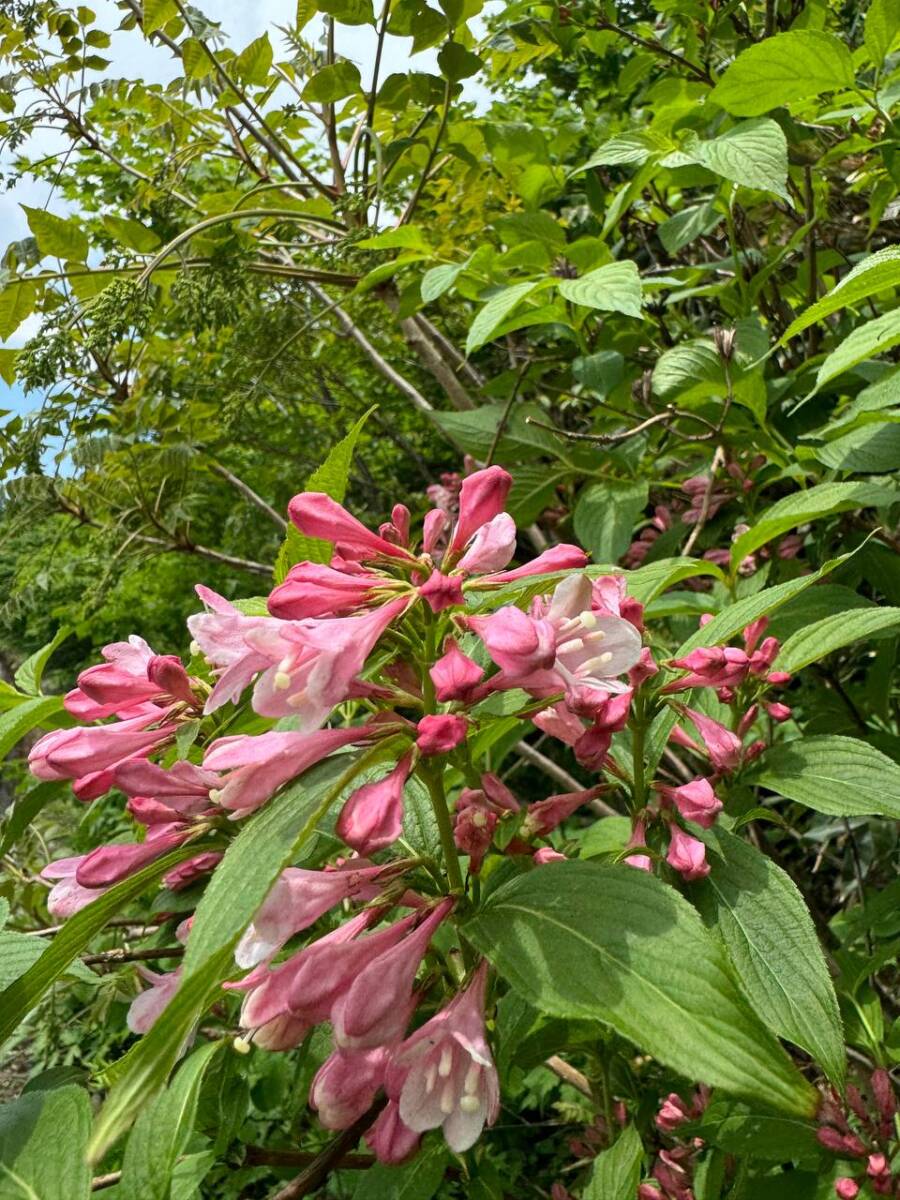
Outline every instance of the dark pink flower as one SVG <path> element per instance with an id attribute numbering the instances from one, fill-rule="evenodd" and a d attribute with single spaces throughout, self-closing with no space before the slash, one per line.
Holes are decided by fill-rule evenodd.
<path id="1" fill-rule="evenodd" d="M 682 817 L 705 828 L 711 827 L 722 808 L 722 803 L 717 797 L 709 780 L 703 778 L 699 778 L 677 787 L 659 786 L 657 790 L 665 802 L 675 807 Z"/>
<path id="2" fill-rule="evenodd" d="M 401 835 L 403 818 L 403 790 L 412 765 L 411 755 L 407 754 L 396 765 L 389 774 L 376 782 L 364 784 L 353 792 L 344 805 L 336 826 L 336 833 L 347 845 L 363 854 L 373 853 L 390 845 Z"/>
<path id="3" fill-rule="evenodd" d="M 294 525 L 306 536 L 320 539 L 333 543 L 344 557 L 363 561 L 378 558 L 397 558 L 407 561 L 413 557 L 405 549 L 369 530 L 340 504 L 324 493 L 314 492 L 304 492 L 293 497 L 288 506 L 288 514 Z"/>
<path id="4" fill-rule="evenodd" d="M 284 581 L 273 589 L 266 604 L 273 617 L 292 620 L 339 616 L 370 603 L 378 596 L 378 590 L 391 582 L 388 578 L 368 571 L 348 571 L 317 563 L 303 562 L 291 567 Z"/>
<path id="5" fill-rule="evenodd" d="M 506 499 L 512 484 L 512 477 L 500 466 L 490 466 L 463 479 L 459 493 L 458 516 L 449 544 L 448 552 L 455 555 L 461 552 L 480 529 L 503 511 Z"/>
<path id="6" fill-rule="evenodd" d="M 416 745 L 423 756 L 448 753 L 464 742 L 468 731 L 468 722 L 464 716 L 450 714 L 429 714 L 418 721 Z"/>
<path id="7" fill-rule="evenodd" d="M 409 1129 L 400 1118 L 399 1107 L 395 1100 L 390 1100 L 366 1134 L 365 1139 L 378 1161 L 390 1165 L 398 1165 L 407 1161 L 418 1149 L 422 1135 Z"/>
<path id="8" fill-rule="evenodd" d="M 429 605 L 433 612 L 440 612 L 449 607 L 459 606 L 465 603 L 462 587 L 462 576 L 444 574 L 436 567 L 428 580 L 418 588 L 419 594 Z"/>
<path id="9" fill-rule="evenodd" d="M 435 686 L 436 699 L 441 703 L 458 700 L 467 701 L 483 678 L 484 672 L 482 668 L 460 650 L 456 641 L 449 637 L 444 644 L 444 653 L 428 671 Z"/>
<path id="10" fill-rule="evenodd" d="M 690 882 L 704 877 L 709 873 L 710 867 L 706 860 L 706 849 L 704 843 L 686 833 L 677 825 L 673 823 L 670 827 L 670 842 L 666 860 L 673 869 L 679 872 L 685 881 Z"/>

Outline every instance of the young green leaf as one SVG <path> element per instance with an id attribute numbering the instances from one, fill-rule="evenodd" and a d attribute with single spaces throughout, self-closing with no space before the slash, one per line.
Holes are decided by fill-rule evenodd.
<path id="1" fill-rule="evenodd" d="M 832 34 L 814 30 L 797 30 L 778 34 L 750 46 L 738 55 L 711 92 L 709 99 L 732 114 L 740 116 L 758 116 L 780 106 L 853 86 L 854 75 L 851 55 L 845 44 Z"/>
<path id="2" fill-rule="evenodd" d="M 59 217 L 44 210 L 22 205 L 30 229 L 36 240 L 41 254 L 45 256 L 54 256 L 64 260 L 80 263 L 86 262 L 89 245 L 87 236 L 76 221 Z"/>
<path id="3" fill-rule="evenodd" d="M 783 1111 L 806 1115 L 813 1113 L 817 1097 L 739 993 L 720 946 L 704 928 L 695 910 L 682 896 L 656 878 L 625 866 L 607 867 L 585 862 L 552 863 L 501 886 L 464 928 L 466 935 L 528 1001 L 549 1015 L 596 1020 L 608 1024 L 665 1065 L 685 1075 Z"/>
<path id="4" fill-rule="evenodd" d="M 23 700 L 0 716 L 0 760 L 6 757 L 19 741 L 28 733 L 49 721 L 63 711 L 63 698 L 59 696 L 40 696 Z"/>
<path id="5" fill-rule="evenodd" d="M 549 285 L 549 281 L 527 280 L 507 286 L 490 298 L 476 315 L 468 332 L 465 349 L 467 356 L 488 342 L 501 324 L 528 297 L 540 287 Z"/>
<path id="6" fill-rule="evenodd" d="M 648 503 L 648 486 L 646 481 L 618 481 L 607 480 L 591 485 L 581 493 L 573 515 L 574 529 L 580 544 L 600 563 L 615 562 L 625 553 L 632 539 L 635 523 Z"/>
<path id="7" fill-rule="evenodd" d="M 629 1125 L 619 1135 L 613 1145 L 599 1154 L 595 1159 L 583 1195 L 583 1200 L 633 1200 L 639 1184 L 643 1159 L 643 1145 L 634 1125 Z"/>
<path id="8" fill-rule="evenodd" d="M 54 652 L 72 633 L 71 628 L 62 625 L 51 641 L 36 651 L 25 660 L 15 673 L 14 678 L 15 685 L 22 691 L 35 696 L 39 694 L 44 670 L 50 658 Z"/>
<path id="9" fill-rule="evenodd" d="M 572 303 L 597 310 L 617 312 L 637 318 L 641 317 L 641 286 L 639 273 L 636 264 L 630 260 L 602 266 L 575 279 L 560 280 L 558 286 L 560 294 Z"/>

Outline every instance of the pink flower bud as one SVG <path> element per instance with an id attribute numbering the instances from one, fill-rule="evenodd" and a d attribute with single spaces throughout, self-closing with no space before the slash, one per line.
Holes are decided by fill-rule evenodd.
<path id="1" fill-rule="evenodd" d="M 486 574 L 499 571 L 507 565 L 514 553 L 516 541 L 516 526 L 509 514 L 501 512 L 480 528 L 475 534 L 458 564 L 459 569 L 470 574 Z"/>
<path id="2" fill-rule="evenodd" d="M 77 868 L 75 881 L 82 887 L 95 889 L 108 887 L 131 875 L 184 842 L 191 832 L 189 828 L 181 824 L 171 824 L 167 826 L 154 826 L 143 843 L 129 843 L 101 846 L 86 856 Z"/>
<path id="3" fill-rule="evenodd" d="M 704 843 L 686 833 L 674 823 L 671 827 L 669 848 L 665 859 L 673 869 L 679 872 L 685 881 L 690 882 L 703 878 L 709 873 L 710 867 L 706 860 L 706 848 Z"/>
<path id="4" fill-rule="evenodd" d="M 690 1119 L 690 1114 L 685 1103 L 677 1093 L 670 1093 L 662 1104 L 656 1117 L 655 1122 L 658 1128 L 664 1132 L 671 1133 Z"/>
<path id="5" fill-rule="evenodd" d="M 490 466 L 463 479 L 459 496 L 459 513 L 448 550 L 453 553 L 461 552 L 476 532 L 504 510 L 506 498 L 512 485 L 512 477 L 500 466 Z"/>
<path id="6" fill-rule="evenodd" d="M 346 844 L 362 854 L 369 854 L 387 847 L 397 840 L 402 830 L 403 814 L 403 790 L 411 768 L 411 754 L 403 757 L 388 775 L 376 782 L 366 784 L 356 789 L 345 803 L 336 825 L 336 833 Z"/>
<path id="7" fill-rule="evenodd" d="M 363 1051 L 334 1051 L 315 1075 L 310 1088 L 309 1103 L 318 1113 L 321 1124 L 328 1130 L 343 1130 L 348 1128 L 370 1108 L 383 1081 L 389 1051 L 385 1046 Z"/>
<path id="8" fill-rule="evenodd" d="M 541 710 L 532 717 L 533 724 L 544 733 L 573 747 L 585 733 L 585 727 L 580 718 L 575 714 L 563 703 L 559 703 Z"/>
<path id="9" fill-rule="evenodd" d="M 160 974 L 138 965 L 138 972 L 151 986 L 140 993 L 131 1003 L 126 1018 L 127 1027 L 135 1034 L 146 1034 L 159 1018 L 178 989 L 181 976 L 181 966 L 172 972 Z"/>
<path id="10" fill-rule="evenodd" d="M 828 1126 L 824 1126 L 816 1129 L 816 1137 L 818 1142 L 825 1148 L 835 1153 L 844 1153 L 844 1147 L 843 1135 L 836 1130 Z"/>
<path id="11" fill-rule="evenodd" d="M 792 677 L 788 672 L 779 671 L 777 672 L 770 672 L 766 677 L 766 682 L 774 686 L 782 686 L 790 682 Z"/>
<path id="12" fill-rule="evenodd" d="M 152 730 L 145 727 L 155 718 L 143 715 L 113 724 L 51 731 L 36 742 L 29 755 L 29 767 L 36 777 L 43 780 L 76 779 L 95 772 L 103 771 L 137 755 L 148 753 L 168 740 L 175 730 L 174 725 L 163 725 Z"/>
<path id="13" fill-rule="evenodd" d="M 765 705 L 768 714 L 771 719 L 779 723 L 784 722 L 790 719 L 792 715 L 792 709 L 788 706 L 779 702 L 772 702 Z"/>
<path id="14" fill-rule="evenodd" d="M 866 1172 L 869 1177 L 875 1179 L 890 1176 L 890 1172 L 886 1156 L 879 1152 L 868 1155 Z"/>
<path id="15" fill-rule="evenodd" d="M 594 727 L 583 732 L 576 743 L 574 748 L 576 759 L 581 766 L 590 771 L 598 771 L 602 770 L 612 743 L 612 734 Z"/>
<path id="16" fill-rule="evenodd" d="M 398 1104 L 394 1100 L 390 1100 L 365 1136 L 366 1142 L 380 1163 L 398 1165 L 407 1161 L 418 1149 L 422 1135 L 411 1130 L 401 1121 Z"/>
<path id="17" fill-rule="evenodd" d="M 754 651 L 750 658 L 750 669 L 751 673 L 760 677 L 765 676 L 777 658 L 780 648 L 780 642 L 775 637 L 767 637 L 761 644 L 758 649 Z"/>
<path id="18" fill-rule="evenodd" d="M 416 744 L 422 755 L 427 756 L 448 753 L 464 742 L 468 731 L 468 722 L 463 716 L 449 714 L 434 714 L 423 717 L 418 723 Z"/>
<path id="19" fill-rule="evenodd" d="M 530 805 L 521 827 L 522 838 L 528 839 L 536 836 L 545 837 L 579 808 L 600 794 L 602 787 L 598 786 L 577 792 L 554 795 Z"/>
<path id="20" fill-rule="evenodd" d="M 626 848 L 635 848 L 646 847 L 645 822 L 639 817 L 633 819 L 632 828 L 632 834 Z M 652 861 L 647 855 L 633 854 L 625 857 L 624 862 L 631 867 L 648 872 L 652 871 Z"/>
<path id="21" fill-rule="evenodd" d="M 628 673 L 629 683 L 634 690 L 647 680 L 658 674 L 659 668 L 655 662 L 649 647 L 642 647 L 640 657 L 636 665 L 632 667 Z"/>
<path id="22" fill-rule="evenodd" d="M 373 959 L 357 973 L 347 989 L 340 996 L 330 1012 L 336 1045 L 346 1049 L 366 1049 L 389 1043 L 402 1037 L 415 1006 L 413 985 L 421 960 L 436 929 L 453 907 L 453 898 L 446 898 L 410 933 L 397 944 Z"/>
<path id="23" fill-rule="evenodd" d="M 350 572 L 322 564 L 303 562 L 291 567 L 284 581 L 273 589 L 268 598 L 267 605 L 270 613 L 275 617 L 292 620 L 338 616 L 348 613 L 369 602 L 376 596 L 378 585 L 384 582 L 381 577 L 364 570 Z"/>
<path id="24" fill-rule="evenodd" d="M 560 544 L 546 550 L 526 564 L 504 572 L 496 572 L 478 582 L 482 584 L 502 584 L 537 575 L 582 568 L 588 563 L 588 556 L 578 547 L 566 544 Z"/>
<path id="25" fill-rule="evenodd" d="M 481 786 L 488 800 L 498 813 L 507 812 L 515 813 L 519 811 L 521 806 L 515 796 L 497 775 L 490 773 L 483 773 L 481 777 Z"/>
<path id="26" fill-rule="evenodd" d="M 307 536 L 335 543 L 347 557 L 365 560 L 381 556 L 409 560 L 412 556 L 404 549 L 371 532 L 342 506 L 325 493 L 315 492 L 305 492 L 293 497 L 288 506 L 288 514 L 294 525 Z"/>
<path id="27" fill-rule="evenodd" d="M 685 820 L 692 821 L 704 828 L 710 828 L 715 821 L 717 814 L 722 810 L 722 803 L 716 796 L 711 783 L 706 778 L 699 778 L 678 787 L 659 787 L 658 791 L 665 802 L 674 806 Z"/>
<path id="28" fill-rule="evenodd" d="M 467 701 L 484 676 L 484 670 L 460 650 L 455 640 L 449 637 L 444 644 L 444 653 L 430 669 L 429 674 L 435 686 L 436 699 L 441 703 L 458 700 Z"/>
<path id="29" fill-rule="evenodd" d="M 497 814 L 492 811 L 485 805 L 475 803 L 457 809 L 453 825 L 454 842 L 461 851 L 469 856 L 469 872 L 474 875 L 479 873 L 485 856 L 491 844 L 498 820 Z"/>
<path id="30" fill-rule="evenodd" d="M 667 694 L 702 686 L 723 687 L 735 687 L 744 681 L 750 664 L 747 654 L 742 650 L 732 647 L 700 647 L 683 658 L 673 661 L 673 666 L 686 670 L 688 674 L 664 686 L 663 692 Z"/>
<path id="31" fill-rule="evenodd" d="M 539 849 L 532 855 L 532 859 L 536 866 L 545 865 L 552 862 L 568 861 L 565 855 L 548 846 Z"/>
<path id="32" fill-rule="evenodd" d="M 551 668 L 555 658 L 556 640 L 554 628 L 548 621 L 531 617 L 514 606 L 504 606 L 487 617 L 471 617 L 468 623 L 483 640 L 492 659 L 505 673 L 514 678 L 527 677 L 534 672 Z"/>
<path id="33" fill-rule="evenodd" d="M 180 700 L 190 705 L 195 705 L 196 699 L 190 679 L 181 661 L 177 656 L 169 655 L 161 656 L 152 656 L 147 666 L 147 677 L 160 691 L 175 700 Z"/>
<path id="34" fill-rule="evenodd" d="M 437 508 L 426 513 L 423 522 L 423 551 L 428 554 L 434 554 L 441 542 L 442 536 L 450 523 L 450 519 L 444 510 Z"/>
<path id="35" fill-rule="evenodd" d="M 701 737 L 708 756 L 718 771 L 727 772 L 734 770 L 741 762 L 742 741 L 736 735 L 720 723 L 698 711 L 685 708 L 678 709 L 695 725 Z"/>
<path id="36" fill-rule="evenodd" d="M 223 855 L 217 852 L 207 852 L 196 856 L 181 863 L 163 876 L 163 883 L 165 887 L 174 892 L 185 889 L 201 878 L 211 873 L 222 859 Z"/>
<path id="37" fill-rule="evenodd" d="M 769 618 L 766 616 L 762 616 L 744 628 L 742 636 L 745 643 L 745 650 L 748 655 L 752 655 L 759 641 L 763 636 L 769 624 Z"/>
<path id="38" fill-rule="evenodd" d="M 435 569 L 427 582 L 420 586 L 418 590 L 419 594 L 429 605 L 433 612 L 437 613 L 449 607 L 460 606 L 465 603 L 461 585 L 462 577 L 458 575 L 445 575 L 439 569 Z"/>
<path id="39" fill-rule="evenodd" d="M 873 1096 L 879 1113 L 882 1119 L 888 1121 L 892 1120 L 897 1110 L 897 1103 L 890 1075 L 884 1068 L 877 1068 L 872 1074 L 870 1082 Z"/>
<path id="40" fill-rule="evenodd" d="M 151 798 L 142 796 L 138 796 L 130 798 L 126 805 L 127 810 L 137 822 L 146 826 L 164 824 L 171 824 L 175 818 L 173 811 L 170 807 Z"/>
<path id="41" fill-rule="evenodd" d="M 859 1186 L 852 1178 L 846 1177 L 840 1177 L 835 1182 L 835 1193 L 839 1200 L 856 1200 L 860 1190 Z"/>

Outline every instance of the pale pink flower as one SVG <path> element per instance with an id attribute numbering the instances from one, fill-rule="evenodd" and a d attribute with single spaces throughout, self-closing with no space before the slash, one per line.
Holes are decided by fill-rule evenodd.
<path id="1" fill-rule="evenodd" d="M 55 882 L 47 897 L 47 907 L 51 916 L 64 921 L 104 894 L 109 888 L 87 888 L 79 885 L 76 879 L 76 871 L 86 856 L 75 856 L 54 861 L 48 864 L 40 873 L 42 879 Z"/>
<path id="2" fill-rule="evenodd" d="M 176 761 L 168 770 L 139 758 L 120 763 L 114 770 L 114 784 L 130 797 L 147 796 L 177 813 L 186 816 L 195 816 L 210 808 L 210 791 L 221 786 L 218 774 L 183 760 Z"/>
<path id="3" fill-rule="evenodd" d="M 567 861 L 566 856 L 548 846 L 538 849 L 532 856 L 532 861 L 538 866 L 548 864 L 554 862 Z"/>
<path id="4" fill-rule="evenodd" d="M 646 848 L 646 831 L 645 822 L 640 816 L 633 819 L 631 837 L 625 848 L 630 849 Z M 652 871 L 652 861 L 649 856 L 642 854 L 631 854 L 624 858 L 624 862 L 631 867 L 648 872 Z"/>
<path id="5" fill-rule="evenodd" d="M 102 719 L 156 698 L 162 689 L 148 677 L 148 666 L 154 658 L 154 652 L 143 638 L 132 634 L 127 641 L 109 644 L 102 648 L 101 653 L 106 662 L 84 669 L 77 678 L 78 687 L 66 697 L 65 707 L 80 719 L 95 720 Z"/>
<path id="6" fill-rule="evenodd" d="M 515 552 L 516 538 L 516 525 L 509 513 L 501 512 L 479 528 L 472 538 L 465 552 L 456 567 L 460 570 L 472 574 L 482 575 L 500 571 L 507 565 Z"/>
<path id="7" fill-rule="evenodd" d="M 273 617 L 294 620 L 337 616 L 350 612 L 371 602 L 378 597 L 379 590 L 392 583 L 389 578 L 367 571 L 348 571 L 312 562 L 302 562 L 290 568 L 284 581 L 273 589 L 266 604 Z"/>
<path id="8" fill-rule="evenodd" d="M 585 733 L 586 729 L 581 719 L 561 702 L 533 714 L 532 723 L 543 732 L 557 739 L 570 746 L 574 746 Z"/>
<path id="9" fill-rule="evenodd" d="M 195 589 L 205 608 L 204 612 L 188 616 L 187 623 L 190 633 L 203 655 L 216 669 L 217 681 L 204 707 L 204 713 L 209 714 L 228 702 L 236 703 L 257 674 L 271 665 L 269 659 L 249 645 L 246 639 L 251 631 L 279 625 L 274 618 L 248 616 L 240 612 L 234 605 L 204 585 L 197 585 Z"/>
<path id="10" fill-rule="evenodd" d="M 459 494 L 458 515 L 447 552 L 454 555 L 462 551 L 478 531 L 504 510 L 506 498 L 512 485 L 512 477 L 500 466 L 491 466 L 463 478 Z"/>
<path id="11" fill-rule="evenodd" d="M 403 1076 L 399 1092 L 399 1116 L 408 1129 L 419 1133 L 441 1126 L 448 1145 L 458 1154 L 474 1145 L 486 1124 L 493 1124 L 499 1112 L 499 1088 L 497 1074 L 485 1034 L 484 1009 L 487 963 L 481 962 L 466 990 L 457 994 L 450 1003 L 410 1036 L 394 1054 L 387 1074 Z M 397 1085 L 388 1082 L 389 1092 Z"/>
<path id="12" fill-rule="evenodd" d="M 705 749 L 711 761 L 718 771 L 727 772 L 734 770 L 741 763 L 742 751 L 742 741 L 737 735 L 715 720 L 698 711 L 683 707 L 678 709 L 693 723 L 701 737 Z"/>
<path id="13" fill-rule="evenodd" d="M 335 751 L 354 742 L 365 740 L 371 731 L 368 727 L 327 728 L 308 733 L 272 730 L 257 736 L 239 735 L 219 739 L 211 744 L 204 754 L 203 770 L 226 771 L 209 797 L 213 802 L 231 811 L 236 817 L 248 814 L 267 801 L 280 787 Z"/>
<path id="14" fill-rule="evenodd" d="M 390 1165 L 399 1165 L 411 1158 L 418 1148 L 421 1140 L 421 1135 L 409 1129 L 402 1121 L 399 1114 L 399 1104 L 391 1099 L 366 1134 L 365 1139 L 378 1161 Z"/>
<path id="15" fill-rule="evenodd" d="M 181 979 L 182 967 L 167 973 L 157 973 L 139 965 L 138 972 L 150 987 L 142 991 L 131 1003 L 126 1018 L 127 1027 L 135 1034 L 146 1034 L 162 1014 L 177 990 Z"/>
<path id="16" fill-rule="evenodd" d="M 674 823 L 670 827 L 670 841 L 666 860 L 673 869 L 679 872 L 684 880 L 690 882 L 704 877 L 711 871 L 706 858 L 706 849 L 705 844 L 684 831 Z"/>
<path id="17" fill-rule="evenodd" d="M 418 588 L 418 595 L 426 601 L 433 612 L 438 613 L 450 607 L 463 605 L 465 601 L 462 589 L 462 576 L 445 574 L 439 569 L 435 568 L 427 581 Z"/>
<path id="18" fill-rule="evenodd" d="M 380 1046 L 372 1049 L 357 1051 L 336 1050 L 325 1061 L 312 1081 L 309 1096 L 310 1105 L 317 1110 L 320 1122 L 327 1130 L 346 1130 L 371 1107 L 377 1092 L 382 1085 L 390 1051 L 388 1047 Z"/>
<path id="19" fill-rule="evenodd" d="M 401 835 L 404 811 L 403 790 L 412 766 L 411 755 L 406 755 L 396 765 L 389 774 L 378 781 L 362 785 L 354 791 L 344 805 L 336 825 L 336 833 L 347 845 L 363 854 L 373 853 L 392 844 Z"/>
<path id="20" fill-rule="evenodd" d="M 402 1037 L 416 1004 L 413 986 L 418 967 L 434 932 L 453 907 L 453 898 L 446 898 L 411 932 L 398 943 L 371 960 L 357 972 L 349 987 L 338 998 L 331 1012 L 335 1041 L 340 1047 L 355 1049 L 369 1048 L 395 1041 Z"/>

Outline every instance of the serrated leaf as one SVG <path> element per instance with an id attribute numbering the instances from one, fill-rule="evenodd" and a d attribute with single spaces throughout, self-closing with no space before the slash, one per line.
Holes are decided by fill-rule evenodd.
<path id="1" fill-rule="evenodd" d="M 794 492 L 776 502 L 763 512 L 752 527 L 734 541 L 731 553 L 732 566 L 737 567 L 745 557 L 781 534 L 798 526 L 836 513 L 869 507 L 886 506 L 900 499 L 900 490 L 863 482 L 823 483 L 801 492 Z"/>
<path id="2" fill-rule="evenodd" d="M 573 174 L 585 171 L 597 166 L 616 165 L 642 165 L 650 158 L 651 150 L 644 139 L 638 134 L 624 134 L 605 141 L 585 163 L 576 169 Z"/>
<path id="3" fill-rule="evenodd" d="M 861 816 L 885 816 L 900 820 L 900 766 L 877 749 L 858 739 L 835 735 L 806 737 L 771 747 L 758 761 L 752 773 L 752 782 L 818 812 L 844 817 Z"/>
<path id="4" fill-rule="evenodd" d="M 725 72 L 707 98 L 735 116 L 758 116 L 779 106 L 853 86 L 854 74 L 851 55 L 845 44 L 832 34 L 814 30 L 795 30 L 769 37 L 743 50 Z"/>
<path id="5" fill-rule="evenodd" d="M 321 68 L 309 79 L 302 92 L 303 99 L 309 102 L 332 103 L 361 92 L 361 78 L 359 70 L 354 64 L 348 61 L 342 61 Z"/>
<path id="6" fill-rule="evenodd" d="M 377 1163 L 370 1169 L 362 1173 L 353 1192 L 353 1200 L 431 1200 L 441 1186 L 449 1159 L 449 1153 L 445 1143 L 441 1140 L 431 1142 L 408 1163 L 398 1166 Z"/>
<path id="7" fill-rule="evenodd" d="M 578 305 L 603 311 L 613 311 L 637 318 L 641 318 L 641 282 L 636 264 L 630 260 L 602 266 L 575 279 L 560 280 L 558 286 L 560 294 L 566 299 Z"/>
<path id="8" fill-rule="evenodd" d="M 821 446 L 814 447 L 813 452 L 819 461 L 835 470 L 874 474 L 889 473 L 900 469 L 900 423 L 892 421 L 861 426 Z"/>
<path id="9" fill-rule="evenodd" d="M 886 632 L 900 626 L 900 607 L 878 607 L 835 613 L 812 623 L 792 634 L 782 646 L 773 669 L 793 673 L 837 650 L 861 640 Z"/>
<path id="10" fill-rule="evenodd" d="M 682 896 L 655 877 L 629 868 L 574 862 L 548 864 L 502 886 L 490 896 L 482 910 L 464 926 L 465 934 L 524 998 L 548 1015 L 596 1020 L 606 1024 L 675 1071 L 778 1110 L 808 1115 L 815 1111 L 816 1095 L 738 992 L 720 946 L 704 928 L 695 910 Z"/>
<path id="11" fill-rule="evenodd" d="M 726 179 L 743 186 L 772 192 L 788 199 L 787 181 L 788 167 L 786 138 L 780 126 L 771 119 L 761 118 L 740 123 L 717 138 L 698 142 L 687 151 L 695 161 Z"/>
<path id="12" fill-rule="evenodd" d="M 774 1033 L 807 1051 L 824 1068 L 833 1085 L 842 1087 L 846 1066 L 842 1027 L 836 996 L 808 909 L 799 891 L 786 873 L 753 846 L 721 829 L 714 829 L 706 838 L 721 853 L 710 855 L 710 873 L 691 894 L 706 924 L 721 936 L 744 991 L 755 1011 Z"/>
<path id="13" fill-rule="evenodd" d="M 432 302 L 443 294 L 452 286 L 463 267 L 463 264 L 442 264 L 427 271 L 421 281 L 421 294 L 423 302 L 428 303 Z"/>
<path id="14" fill-rule="evenodd" d="M 151 253 L 160 246 L 161 240 L 156 233 L 141 222 L 133 218 L 110 215 L 105 215 L 102 219 L 104 225 L 112 236 L 126 247 L 142 254 Z"/>
<path id="15" fill-rule="evenodd" d="M 724 579 L 724 575 L 716 565 L 708 561 L 686 558 L 667 558 L 654 561 L 625 574 L 628 592 L 646 606 L 669 588 L 687 579 L 705 576 L 711 576 L 716 579 Z"/>
<path id="16" fill-rule="evenodd" d="M 866 12 L 864 27 L 864 43 L 871 62 L 876 68 L 880 68 L 900 32 L 900 5 L 897 0 L 872 0 Z"/>
<path id="17" fill-rule="evenodd" d="M 85 1156 L 85 1148 L 91 1125 L 91 1105 L 88 1093 L 80 1087 L 66 1086 L 44 1091 L 29 1092 L 0 1107 L 0 1193 L 4 1200 L 88 1200 L 91 1194 L 91 1175 Z"/>
<path id="18" fill-rule="evenodd" d="M 674 255 L 699 237 L 712 232 L 724 218 L 716 209 L 713 200 L 705 203 L 682 209 L 659 225 L 657 232 L 661 242 L 668 253 Z"/>
<path id="19" fill-rule="evenodd" d="M 495 331 L 514 310 L 541 285 L 537 279 L 516 283 L 504 288 L 491 297 L 477 313 L 468 332 L 465 349 L 467 355 L 490 341 Z"/>
<path id="20" fill-rule="evenodd" d="M 42 256 L 52 256 L 82 264 L 87 258 L 89 244 L 87 236 L 75 220 L 62 218 L 41 209 L 33 208 L 23 204 L 21 207 L 25 213 L 29 228 L 34 236 Z"/>
<path id="21" fill-rule="evenodd" d="M 809 307 L 791 323 L 778 344 L 783 344 L 810 326 L 845 307 L 857 305 L 861 301 L 873 295 L 900 285 L 900 246 L 887 246 L 861 260 L 825 296 Z"/>
<path id="22" fill-rule="evenodd" d="M 613 1145 L 599 1154 L 594 1160 L 588 1180 L 583 1193 L 583 1200 L 633 1200 L 639 1185 L 643 1158 L 643 1145 L 634 1125 L 629 1125 L 619 1135 Z"/>
<path id="23" fill-rule="evenodd" d="M 635 523 L 648 503 L 648 486 L 646 481 L 604 481 L 589 485 L 580 495 L 573 514 L 573 524 L 578 541 L 598 563 L 615 562 L 623 555 L 632 541 Z"/>
<path id="24" fill-rule="evenodd" d="M 855 328 L 826 358 L 819 369 L 812 395 L 827 383 L 867 359 L 887 351 L 900 343 L 900 308 L 883 314 Z"/>
<path id="25" fill-rule="evenodd" d="M 273 60 L 273 50 L 267 33 L 263 33 L 246 46 L 237 57 L 234 63 L 234 69 L 242 82 L 257 86 L 262 86 L 266 84 Z"/>
<path id="26" fill-rule="evenodd" d="M 366 421 L 377 406 L 372 406 L 359 419 L 340 442 L 333 447 L 325 460 L 308 479 L 304 491 L 324 492 L 337 502 L 342 502 L 346 494 L 352 460 L 358 438 Z M 302 561 L 329 563 L 333 552 L 332 544 L 320 539 L 310 538 L 303 534 L 291 524 L 277 556 L 274 572 L 275 583 L 282 583 L 292 565 Z"/>

